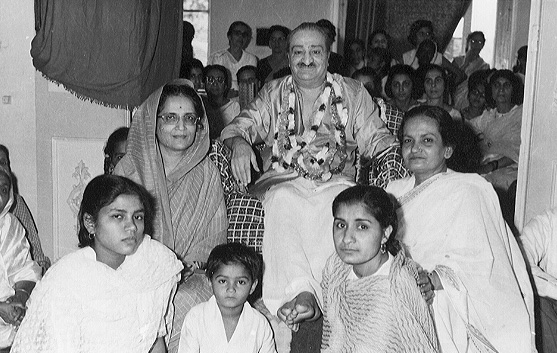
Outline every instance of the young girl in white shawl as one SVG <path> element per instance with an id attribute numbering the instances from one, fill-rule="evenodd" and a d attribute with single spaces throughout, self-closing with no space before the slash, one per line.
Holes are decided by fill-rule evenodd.
<path id="1" fill-rule="evenodd" d="M 25 305 L 36 282 L 40 279 L 41 269 L 31 258 L 29 245 L 25 237 L 25 230 L 15 216 L 8 212 L 14 201 L 13 187 L 10 172 L 0 168 L 0 319 L 0 352 L 11 345 L 15 335 L 17 327 L 25 315 Z"/>
<path id="2" fill-rule="evenodd" d="M 52 266 L 35 289 L 29 301 L 28 312 L 19 329 L 11 353 L 54 352 L 106 353 L 113 352 L 145 353 L 150 352 L 167 352 L 163 336 L 167 334 L 165 316 L 183 266 L 172 251 L 146 234 L 152 232 L 153 201 L 145 189 L 126 178 L 113 175 L 101 175 L 90 181 L 84 192 L 79 214 L 79 244 L 81 249 L 65 256 Z"/>
<path id="3" fill-rule="evenodd" d="M 416 284 L 418 273 L 417 265 L 405 256 L 398 242 L 395 238 L 397 227 L 396 207 L 384 190 L 376 187 L 358 185 L 342 191 L 333 202 L 333 235 L 336 252 L 328 260 L 323 273 L 324 325 L 323 329 L 322 352 L 438 352 L 438 347 L 434 324 L 427 305 Z"/>

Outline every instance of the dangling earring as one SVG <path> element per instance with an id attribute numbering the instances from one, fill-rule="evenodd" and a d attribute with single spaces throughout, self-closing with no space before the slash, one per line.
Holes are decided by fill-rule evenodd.
<path id="1" fill-rule="evenodd" d="M 385 254 L 386 250 L 386 243 L 382 243 L 380 247 L 380 250 L 382 254 Z"/>
<path id="2" fill-rule="evenodd" d="M 94 239 L 95 235 L 94 233 L 89 233 L 89 239 L 92 240 Z"/>

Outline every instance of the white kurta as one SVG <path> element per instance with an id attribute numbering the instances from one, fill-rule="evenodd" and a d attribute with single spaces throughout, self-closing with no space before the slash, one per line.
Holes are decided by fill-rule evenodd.
<path id="1" fill-rule="evenodd" d="M 171 294 L 175 288 L 183 265 L 168 248 L 146 235 L 142 243 L 134 254 L 127 257 L 117 270 L 97 261 L 94 249 L 86 247 L 65 256 L 52 266 L 34 290 L 29 301 L 27 314 L 18 330 L 11 353 L 65 353 L 69 352 L 92 353 L 126 353 L 148 353 L 157 338 L 166 335 L 165 315 L 169 306 Z"/>
<path id="2" fill-rule="evenodd" d="M 534 351 L 533 296 L 524 261 L 513 235 L 503 219 L 497 197 L 491 185 L 477 174 L 465 174 L 449 171 L 434 176 L 416 187 L 414 177 L 391 182 L 386 189 L 400 201 L 399 218 L 400 226 L 397 235 L 407 249 L 411 257 L 426 270 L 437 272 L 444 288 L 436 291 L 433 306 L 437 331 L 441 349 L 444 353 L 451 352 L 475 352 L 478 346 L 488 353 L 490 348 L 507 353 L 521 353 Z"/>
<path id="3" fill-rule="evenodd" d="M 525 254 L 529 262 L 538 295 L 557 300 L 557 208 L 553 208 L 531 219 L 523 229 L 519 239 L 522 243 Z"/>
<path id="4" fill-rule="evenodd" d="M 275 344 L 271 327 L 266 318 L 246 302 L 244 306 L 235 330 L 229 342 L 227 339 L 221 312 L 213 295 L 207 302 L 199 304 L 190 310 L 186 316 L 182 328 L 178 353 L 276 353 Z"/>

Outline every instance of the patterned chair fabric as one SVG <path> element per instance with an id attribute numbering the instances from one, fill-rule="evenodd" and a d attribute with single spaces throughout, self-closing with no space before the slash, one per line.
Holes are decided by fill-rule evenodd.
<path id="1" fill-rule="evenodd" d="M 261 201 L 248 193 L 244 187 L 240 187 L 236 182 L 232 174 L 230 163 L 231 151 L 218 140 L 213 140 L 210 148 L 209 157 L 215 164 L 219 170 L 224 191 L 229 224 L 227 237 L 229 242 L 241 242 L 253 248 L 261 255 L 262 249 L 262 245 L 264 225 L 264 213 Z"/>
<path id="2" fill-rule="evenodd" d="M 390 181 L 399 179 L 408 176 L 409 172 L 403 165 L 401 150 L 400 146 L 396 146 L 388 149 L 372 159 L 363 158 L 358 153 L 356 156 L 356 181 L 358 184 L 369 185 L 385 188 Z M 373 98 L 378 106 L 380 117 L 386 126 L 393 135 L 397 136 L 400 127 L 404 116 L 404 112 L 380 98 Z"/>

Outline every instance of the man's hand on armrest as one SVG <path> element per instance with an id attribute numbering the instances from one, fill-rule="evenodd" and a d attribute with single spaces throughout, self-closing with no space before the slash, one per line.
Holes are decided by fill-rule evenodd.
<path id="1" fill-rule="evenodd" d="M 236 136 L 224 140 L 224 144 L 232 150 L 231 168 L 233 174 L 237 181 L 245 186 L 251 182 L 251 165 L 256 171 L 260 171 L 257 165 L 256 156 L 250 144 L 242 137 Z"/>

